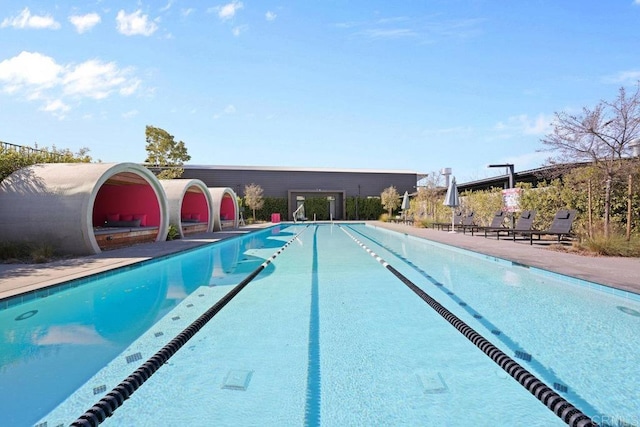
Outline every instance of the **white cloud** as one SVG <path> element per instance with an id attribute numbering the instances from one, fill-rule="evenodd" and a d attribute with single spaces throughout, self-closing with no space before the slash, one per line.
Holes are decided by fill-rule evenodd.
<path id="1" fill-rule="evenodd" d="M 148 15 L 142 15 L 142 11 L 138 10 L 130 14 L 126 14 L 124 10 L 120 10 L 117 15 L 116 19 L 117 23 L 117 29 L 121 34 L 129 36 L 134 35 L 140 35 L 149 36 L 155 32 L 158 28 L 157 24 L 149 19 Z"/>
<path id="2" fill-rule="evenodd" d="M 483 21 L 478 19 L 456 20 L 439 20 L 432 18 L 427 19 L 418 17 L 411 18 L 403 16 L 383 18 L 372 21 L 350 21 L 335 23 L 336 28 L 353 31 L 353 34 L 373 40 L 397 40 L 410 38 L 421 43 L 432 43 L 440 39 L 463 39 L 475 37 L 482 33 L 481 25 Z"/>
<path id="3" fill-rule="evenodd" d="M 439 137 L 445 135 L 451 135 L 455 136 L 462 137 L 474 134 L 475 130 L 470 127 L 459 126 L 457 127 L 446 128 L 428 129 L 423 131 L 422 134 L 426 137 Z"/>
<path id="4" fill-rule="evenodd" d="M 159 12 L 165 12 L 169 10 L 172 6 L 174 2 L 173 0 L 169 0 L 167 4 L 159 10 L 161 11 Z"/>
<path id="5" fill-rule="evenodd" d="M 50 112 L 59 117 L 63 117 L 65 113 L 69 111 L 70 107 L 61 100 L 56 98 L 55 100 L 51 100 L 46 102 L 44 106 L 40 109 L 43 111 Z"/>
<path id="6" fill-rule="evenodd" d="M 237 11 L 243 8 L 243 3 L 238 1 L 234 1 L 223 6 L 217 8 L 218 16 L 222 21 L 228 20 L 234 17 Z"/>
<path id="7" fill-rule="evenodd" d="M 79 34 L 81 34 L 91 29 L 96 25 L 101 22 L 101 17 L 96 13 L 91 13 L 84 15 L 74 15 L 69 17 L 69 21 L 73 24 Z"/>
<path id="8" fill-rule="evenodd" d="M 26 7 L 15 17 L 4 19 L 0 25 L 0 28 L 11 27 L 18 29 L 53 29 L 55 30 L 60 28 L 60 24 L 56 22 L 54 18 L 49 15 L 32 15 L 28 7 Z"/>
<path id="9" fill-rule="evenodd" d="M 248 30 L 248 26 L 247 25 L 243 25 L 241 26 L 237 26 L 232 29 L 232 34 L 237 37 L 241 35 L 241 33 L 242 33 Z"/>
<path id="10" fill-rule="evenodd" d="M 39 101 L 43 102 L 42 110 L 59 114 L 69 110 L 67 99 L 79 100 L 84 99 L 103 99 L 116 93 L 122 96 L 128 96 L 137 92 L 141 84 L 140 80 L 134 76 L 132 69 L 120 68 L 113 62 L 107 63 L 95 59 L 76 64 L 59 64 L 52 58 L 36 52 L 22 52 L 14 57 L 0 62 L 0 88 L 3 92 L 16 96 L 20 96 L 29 101 Z"/>
<path id="11" fill-rule="evenodd" d="M 139 114 L 139 111 L 137 110 L 130 110 L 130 111 L 123 113 L 122 116 L 123 118 L 127 119 L 135 117 Z"/>
<path id="12" fill-rule="evenodd" d="M 549 154 L 545 152 L 532 152 L 515 156 L 507 157 L 497 160 L 498 163 L 506 163 L 513 164 L 517 170 L 527 170 L 536 168 L 540 167 L 544 164 L 547 159 Z"/>
<path id="13" fill-rule="evenodd" d="M 181 9 L 181 11 L 180 12 L 182 17 L 187 17 L 196 11 L 195 10 L 194 8 L 187 8 L 185 9 Z"/>
<path id="14" fill-rule="evenodd" d="M 637 83 L 640 78 L 640 71 L 636 70 L 629 70 L 625 71 L 621 71 L 614 75 L 607 76 L 603 79 L 606 83 L 621 84 L 633 84 Z M 640 2 L 640 0 L 636 0 L 636 2 Z"/>
<path id="15" fill-rule="evenodd" d="M 403 28 L 396 28 L 394 29 L 371 29 L 363 31 L 360 33 L 372 39 L 394 39 L 410 37 L 415 37 L 419 35 L 413 29 Z"/>
<path id="16" fill-rule="evenodd" d="M 499 122 L 494 126 L 494 130 L 502 132 L 520 133 L 526 135 L 545 135 L 551 131 L 551 127 L 552 117 L 540 113 L 536 118 L 531 118 L 525 114 L 509 117 L 506 122 Z"/>
<path id="17" fill-rule="evenodd" d="M 265 15 L 266 20 L 269 21 L 273 21 L 275 20 L 277 16 L 274 12 L 268 11 L 267 11 Z"/>
<path id="18" fill-rule="evenodd" d="M 11 93 L 22 90 L 24 88 L 30 88 L 29 92 L 38 91 L 51 87 L 58 84 L 59 77 L 64 68 L 54 62 L 53 58 L 37 53 L 26 52 L 24 51 L 12 58 L 4 60 L 0 63 L 0 81 L 3 85 L 3 91 Z"/>
<path id="19" fill-rule="evenodd" d="M 236 108 L 234 105 L 230 104 L 223 109 L 221 113 L 216 113 L 212 116 L 215 120 L 219 119 L 224 115 L 228 115 L 235 114 L 236 112 Z"/>
<path id="20" fill-rule="evenodd" d="M 102 99 L 108 97 L 112 92 L 116 91 L 124 96 L 132 94 L 139 83 L 136 79 L 129 79 L 130 70 L 122 69 L 118 69 L 115 63 L 104 63 L 97 60 L 90 60 L 70 68 L 63 79 L 64 93 L 68 95 L 86 97 L 96 99 Z"/>

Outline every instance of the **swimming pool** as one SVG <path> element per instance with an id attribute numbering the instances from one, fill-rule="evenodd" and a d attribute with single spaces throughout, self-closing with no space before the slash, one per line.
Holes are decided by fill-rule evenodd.
<path id="1" fill-rule="evenodd" d="M 357 244 L 358 239 L 446 308 L 600 424 L 638 424 L 638 399 L 634 397 L 640 374 L 637 351 L 640 305 L 633 295 L 595 291 L 560 276 L 361 224 L 283 225 L 81 283 L 74 282 L 42 299 L 37 293 L 0 311 L 2 368 L 0 372 L 0 419 L 13 425 L 68 425 L 287 243 L 291 243 L 104 423 L 110 425 L 214 424 L 269 425 L 563 425 L 562 421 Z"/>

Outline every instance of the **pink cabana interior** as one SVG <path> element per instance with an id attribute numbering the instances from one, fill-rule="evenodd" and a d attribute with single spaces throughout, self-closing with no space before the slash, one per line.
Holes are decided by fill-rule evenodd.
<path id="1" fill-rule="evenodd" d="M 154 190 L 144 179 L 134 174 L 122 173 L 113 176 L 103 184 L 96 194 L 93 211 L 93 227 L 100 227 L 110 222 L 134 221 L 140 219 L 139 227 L 156 227 L 160 226 L 161 216 L 160 205 Z"/>
<path id="2" fill-rule="evenodd" d="M 225 193 L 222 198 L 220 206 L 220 220 L 234 220 L 236 216 L 235 208 L 235 204 L 231 195 L 227 193 Z"/>
<path id="3" fill-rule="evenodd" d="M 181 217 L 182 221 L 195 221 L 203 223 L 209 223 L 209 207 L 206 196 L 204 194 L 199 188 L 194 186 L 188 189 L 183 198 L 181 209 Z"/>

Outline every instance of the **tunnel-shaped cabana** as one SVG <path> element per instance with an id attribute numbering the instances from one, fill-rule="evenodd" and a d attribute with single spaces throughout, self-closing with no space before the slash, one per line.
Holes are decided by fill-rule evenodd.
<path id="1" fill-rule="evenodd" d="M 225 187 L 215 187 L 209 189 L 213 202 L 212 206 L 213 224 L 213 231 L 219 231 L 226 227 L 238 228 L 239 212 L 236 194 L 231 188 Z"/>
<path id="2" fill-rule="evenodd" d="M 213 204 L 211 195 L 207 187 L 201 180 L 195 179 L 171 179 L 167 180 L 160 180 L 160 183 L 163 187 L 167 196 L 169 211 L 169 220 L 170 224 L 174 224 L 178 227 L 181 237 L 191 234 L 201 232 L 211 232 L 213 228 L 213 223 L 212 208 Z"/>
<path id="3" fill-rule="evenodd" d="M 165 193 L 157 178 L 148 169 L 133 163 L 54 163 L 33 165 L 16 171 L 0 183 L 0 231 L 5 241 L 26 242 L 43 242 L 51 245 L 58 251 L 65 254 L 83 255 L 98 253 L 105 249 L 126 246 L 136 243 L 165 240 L 168 228 L 168 207 Z"/>

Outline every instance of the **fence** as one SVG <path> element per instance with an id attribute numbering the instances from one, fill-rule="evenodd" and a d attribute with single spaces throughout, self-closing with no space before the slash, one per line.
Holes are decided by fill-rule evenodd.
<path id="1" fill-rule="evenodd" d="M 64 158 L 63 154 L 52 152 L 46 150 L 42 150 L 30 147 L 18 145 L 0 141 L 1 152 L 14 151 L 19 153 L 28 157 L 35 156 L 39 156 L 53 163 L 58 162 L 62 162 Z"/>

